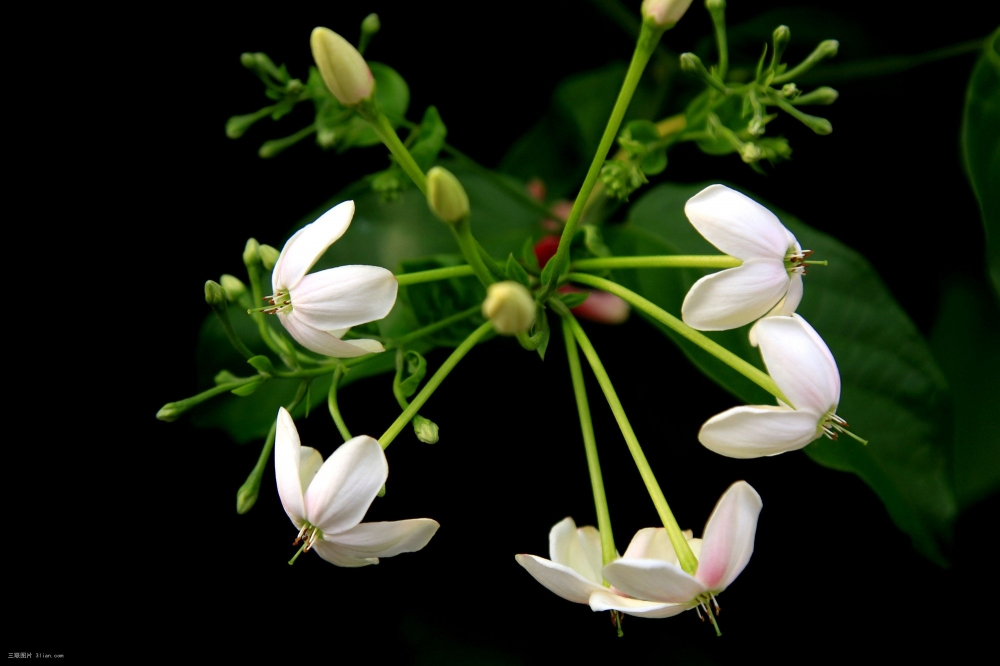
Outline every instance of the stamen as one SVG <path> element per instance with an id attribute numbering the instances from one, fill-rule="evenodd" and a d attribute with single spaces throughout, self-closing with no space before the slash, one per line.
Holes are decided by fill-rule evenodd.
<path id="1" fill-rule="evenodd" d="M 715 608 L 715 614 L 718 615 L 721 613 L 721 608 L 717 600 L 714 596 L 714 595 L 710 593 L 709 596 Z"/>
<path id="2" fill-rule="evenodd" d="M 701 604 L 699 602 L 699 605 L 695 607 L 696 612 L 699 619 L 703 622 L 705 621 L 705 618 L 702 616 L 700 608 Z"/>

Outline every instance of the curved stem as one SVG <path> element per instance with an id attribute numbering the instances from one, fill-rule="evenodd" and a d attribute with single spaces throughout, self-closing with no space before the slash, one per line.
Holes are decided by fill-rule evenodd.
<path id="1" fill-rule="evenodd" d="M 697 561 L 674 517 L 644 454 L 637 438 L 627 418 L 609 377 L 595 350 L 578 322 L 570 315 L 565 315 L 564 318 L 584 353 L 602 389 L 625 439 L 631 454 L 678 557 L 681 567 L 688 573 L 693 575 L 697 568 Z"/>
<path id="2" fill-rule="evenodd" d="M 337 392 L 340 381 L 344 373 L 344 368 L 343 364 L 338 364 L 335 369 L 328 395 L 328 408 L 337 428 L 345 442 L 352 438 L 340 411 L 337 399 Z"/>
<path id="3" fill-rule="evenodd" d="M 368 102 L 363 102 L 357 107 L 362 116 L 368 121 L 378 136 L 390 151 L 404 171 L 411 179 L 422 194 L 427 195 L 427 181 L 425 175 L 401 140 L 384 112 L 373 98 Z"/>
<path id="4" fill-rule="evenodd" d="M 590 194 L 598 178 L 642 74 L 662 34 L 662 30 L 654 28 L 649 24 L 644 22 L 626 76 L 596 152 L 563 230 L 558 249 L 547 266 L 548 278 L 538 297 L 539 302 L 544 302 L 556 287 L 561 273 L 569 258 L 569 246 Z"/>
<path id="5" fill-rule="evenodd" d="M 729 268 L 742 265 L 742 261 L 726 255 L 663 255 L 653 256 L 612 257 L 581 259 L 572 263 L 572 269 L 585 270 L 593 270 L 623 268 Z"/>
<path id="6" fill-rule="evenodd" d="M 579 273 L 571 273 L 566 276 L 567 280 L 596 288 L 616 295 L 714 356 L 780 400 L 794 407 L 784 395 L 770 376 L 723 347 L 700 332 L 692 328 L 650 301 L 612 281 L 591 275 Z"/>
<path id="7" fill-rule="evenodd" d="M 585 448 L 592 490 L 594 498 L 602 549 L 602 562 L 605 566 L 617 557 L 615 547 L 606 495 L 596 446 L 596 442 L 577 346 L 567 317 L 562 319 L 563 334 L 569 363 L 571 378 L 575 396 Z"/>
<path id="8" fill-rule="evenodd" d="M 462 342 L 427 382 L 421 390 L 413 399 L 407 409 L 402 412 L 379 439 L 381 445 L 383 449 L 387 448 L 398 434 L 414 416 L 463 357 L 488 333 L 492 331 L 492 324 L 487 321 L 479 327 Z"/>

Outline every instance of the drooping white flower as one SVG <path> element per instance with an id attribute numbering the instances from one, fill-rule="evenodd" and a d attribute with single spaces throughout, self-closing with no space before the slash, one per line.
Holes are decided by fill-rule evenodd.
<path id="1" fill-rule="evenodd" d="M 277 487 L 284 510 L 300 533 L 294 544 L 305 541 L 303 550 L 315 549 L 322 558 L 338 566 L 355 567 L 378 563 L 378 558 L 419 550 L 427 544 L 440 526 L 436 521 L 424 518 L 389 522 L 360 523 L 387 478 L 388 468 L 383 450 L 377 441 L 367 436 L 356 437 L 344 443 L 324 462 L 316 449 L 302 446 L 293 420 L 283 406 L 278 412 L 274 455 Z"/>
<path id="2" fill-rule="evenodd" d="M 351 222 L 355 209 L 353 201 L 346 201 L 329 210 L 314 222 L 302 228 L 287 241 L 276 262 L 272 274 L 272 295 L 268 297 L 271 306 L 263 311 L 276 315 L 292 337 L 305 347 L 317 353 L 339 358 L 354 357 L 385 350 L 378 341 L 366 339 L 340 340 L 350 327 L 381 319 L 388 315 L 395 302 L 398 284 L 393 274 L 384 268 L 360 265 L 342 266 L 310 274 L 306 274 L 329 247 L 345 233 Z"/>
<path id="3" fill-rule="evenodd" d="M 688 574 L 679 566 L 677 557 L 663 528 L 645 528 L 636 534 L 623 557 L 603 567 L 603 575 L 614 588 L 594 591 L 590 596 L 590 606 L 594 611 L 613 610 L 636 616 L 653 618 L 668 617 L 698 606 L 710 614 L 710 605 L 718 606 L 715 596 L 727 588 L 744 569 L 752 555 L 758 516 L 762 506 L 759 495 L 748 483 L 741 481 L 731 485 L 719 501 L 707 522 L 702 539 L 689 539 L 689 545 L 699 561 L 694 575 Z"/>
<path id="4" fill-rule="evenodd" d="M 601 573 L 602 555 L 600 535 L 597 529 L 592 526 L 577 527 L 572 518 L 568 517 L 558 523 L 549 531 L 550 560 L 529 554 L 517 554 L 515 560 L 523 567 L 541 584 L 559 596 L 572 602 L 585 604 L 589 602 L 590 594 L 597 590 L 604 590 Z"/>
<path id="5" fill-rule="evenodd" d="M 828 347 L 811 326 L 800 315 L 767 317 L 756 324 L 756 330 L 762 356 L 770 375 L 791 404 L 748 406 L 735 407 L 710 418 L 699 431 L 699 440 L 706 448 L 729 457 L 748 458 L 773 455 L 801 448 L 824 434 L 835 440 L 840 432 L 845 432 L 846 422 L 835 413 L 839 402 L 841 384 L 837 364 Z"/>
<path id="6" fill-rule="evenodd" d="M 682 320 L 697 330 L 727 330 L 745 325 L 763 316 L 791 315 L 799 305 L 803 292 L 802 276 L 810 251 L 803 251 L 795 238 L 770 211 L 746 196 L 719 184 L 709 186 L 690 199 L 685 206 L 685 212 L 690 222 L 701 235 L 719 250 L 742 261 L 742 265 L 705 276 L 696 282 L 688 292 L 682 305 Z"/>

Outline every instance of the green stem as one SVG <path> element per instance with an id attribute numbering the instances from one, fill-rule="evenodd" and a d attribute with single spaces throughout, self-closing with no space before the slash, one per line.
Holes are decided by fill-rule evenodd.
<path id="1" fill-rule="evenodd" d="M 609 510 L 596 445 L 596 441 L 578 352 L 573 333 L 567 318 L 562 318 L 564 340 L 569 362 L 571 378 L 577 405 L 596 510 L 602 550 L 602 561 L 605 566 L 617 557 L 612 530 Z"/>
<path id="2" fill-rule="evenodd" d="M 421 390 L 413 399 L 410 404 L 390 426 L 387 431 L 378 439 L 383 449 L 387 448 L 394 439 L 411 420 L 462 358 L 488 333 L 492 331 L 492 322 L 485 322 L 466 338 L 452 353 L 444 363 L 427 382 Z"/>
<path id="3" fill-rule="evenodd" d="M 595 258 L 578 260 L 572 263 L 572 268 L 576 270 L 594 270 L 624 268 L 730 268 L 742 265 L 742 261 L 726 255 L 661 255 L 655 256 L 617 257 Z"/>
<path id="4" fill-rule="evenodd" d="M 472 235 L 468 217 L 449 225 L 454 237 L 471 269 L 485 287 L 496 282 L 487 268 L 475 240 Z"/>
<path id="5" fill-rule="evenodd" d="M 557 251 L 547 266 L 548 278 L 538 297 L 539 302 L 544 302 L 556 287 L 561 273 L 569 258 L 570 243 L 587 202 L 617 134 L 626 111 L 644 70 L 661 37 L 663 31 L 644 22 L 626 76 L 596 152 L 581 188 L 577 195 L 563 231 Z"/>
<path id="6" fill-rule="evenodd" d="M 399 274 L 395 276 L 400 286 L 405 286 L 427 282 L 453 278 L 471 276 L 475 274 L 471 265 L 460 265 L 410 273 Z"/>
<path id="7" fill-rule="evenodd" d="M 728 71 L 728 44 L 726 31 L 725 12 L 725 5 L 709 7 L 709 11 L 713 22 L 718 51 L 718 76 L 721 81 L 725 81 L 726 75 Z"/>
<path id="8" fill-rule="evenodd" d="M 337 392 L 340 381 L 344 373 L 344 365 L 341 363 L 336 366 L 332 380 L 328 395 L 328 408 L 337 428 L 345 442 L 352 438 L 352 437 L 341 414 L 337 400 Z"/>
<path id="9" fill-rule="evenodd" d="M 233 381 L 218 385 L 189 398 L 165 404 L 157 413 L 157 419 L 165 421 L 174 421 L 179 416 L 190 409 L 211 398 L 248 384 L 265 381 L 265 377 L 261 375 L 255 375 L 250 377 L 240 378 Z"/>
<path id="10" fill-rule="evenodd" d="M 564 318 L 584 353 L 602 389 L 625 439 L 631 454 L 678 557 L 679 562 L 684 571 L 693 575 L 697 569 L 697 560 L 690 548 L 684 535 L 671 511 L 622 407 L 609 377 L 595 350 L 578 322 L 570 315 L 565 315 Z"/>
<path id="11" fill-rule="evenodd" d="M 404 171 L 411 179 L 422 194 L 427 195 L 427 181 L 425 175 L 408 150 L 404 145 L 384 112 L 373 98 L 369 101 L 363 102 L 356 108 L 371 125 L 378 136 L 390 151 Z"/>
<path id="12" fill-rule="evenodd" d="M 720 360 L 783 402 L 794 407 L 770 376 L 726 349 L 700 332 L 694 329 L 650 301 L 612 281 L 591 275 L 579 273 L 571 273 L 566 276 L 567 280 L 596 288 L 616 295 Z"/>
<path id="13" fill-rule="evenodd" d="M 245 344 L 240 338 L 234 329 L 228 314 L 228 304 L 225 302 L 211 305 L 213 311 L 222 326 L 227 337 L 235 350 L 247 359 L 253 358 L 255 355 Z"/>
<path id="14" fill-rule="evenodd" d="M 406 345 L 413 341 L 434 333 L 438 331 L 470 317 L 481 312 L 481 305 L 475 305 L 466 310 L 450 316 L 435 323 L 416 330 L 390 342 L 388 348 L 394 348 Z"/>
<path id="15" fill-rule="evenodd" d="M 274 446 L 277 422 L 275 419 L 272 424 L 257 462 L 247 479 L 237 492 L 237 502 L 238 512 L 242 514 L 247 512 L 254 504 L 258 495 L 260 485 L 265 468 Z M 307 394 L 309 382 L 304 380 L 300 385 L 293 399 L 286 408 L 289 413 L 293 412 Z"/>

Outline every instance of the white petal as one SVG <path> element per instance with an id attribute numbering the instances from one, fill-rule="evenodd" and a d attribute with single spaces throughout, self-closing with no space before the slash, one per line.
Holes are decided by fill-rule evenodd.
<path id="1" fill-rule="evenodd" d="M 664 528 L 643 528 L 638 531 L 631 541 L 623 557 L 625 559 L 653 559 L 678 564 L 678 559 L 674 549 Z"/>
<path id="2" fill-rule="evenodd" d="M 796 410 L 813 412 L 818 418 L 838 404 L 840 392 L 839 371 L 828 348 L 811 327 L 800 317 L 769 317 L 758 324 L 757 337 L 764 362 L 771 376 Z"/>
<path id="3" fill-rule="evenodd" d="M 439 524 L 433 520 L 423 518 L 388 522 L 362 523 L 346 531 L 333 535 L 324 541 L 333 544 L 341 555 L 361 559 L 388 557 L 407 552 L 414 552 L 423 548 L 438 530 Z"/>
<path id="4" fill-rule="evenodd" d="M 635 616 L 650 618 L 661 618 L 673 616 L 694 607 L 694 603 L 675 604 L 640 600 L 623 597 L 603 588 L 591 594 L 589 604 L 593 611 L 616 610 Z"/>
<path id="5" fill-rule="evenodd" d="M 319 451 L 311 447 L 300 446 L 300 451 L 299 474 L 300 482 L 303 495 L 318 471 L 321 467 L 323 462 L 322 456 Z"/>
<path id="6" fill-rule="evenodd" d="M 398 288 L 398 283 L 394 275 L 386 269 L 373 266 L 353 265 L 334 268 L 305 276 L 291 293 L 292 313 L 305 323 L 320 330 L 329 331 L 355 326 L 384 318 L 391 310 L 395 302 Z"/>
<path id="7" fill-rule="evenodd" d="M 720 499 L 707 522 L 704 533 L 699 564 L 695 577 L 714 593 L 722 592 L 741 573 L 753 553 L 756 528 L 762 502 L 757 492 L 746 482 L 740 481 L 733 484 Z"/>
<path id="8" fill-rule="evenodd" d="M 742 260 L 757 258 L 783 259 L 788 250 L 789 233 L 774 214 L 756 202 L 742 194 L 722 185 L 711 185 L 690 199 L 685 206 L 685 213 L 695 229 L 713 245 L 724 253 Z"/>
<path id="9" fill-rule="evenodd" d="M 783 263 L 775 260 L 755 259 L 747 261 L 740 266 L 705 276 L 692 285 L 686 296 L 681 309 L 683 321 L 697 330 L 726 330 L 745 325 L 766 314 L 788 291 L 790 280 Z"/>
<path id="10" fill-rule="evenodd" d="M 618 590 L 625 594 L 636 598 L 660 602 L 677 603 L 686 603 L 708 590 L 703 584 L 674 564 L 657 560 L 645 559 L 623 559 L 611 562 L 603 568 L 604 577 Z"/>
<path id="11" fill-rule="evenodd" d="M 305 515 L 303 495 L 304 491 L 300 473 L 301 449 L 300 439 L 291 416 L 282 406 L 277 414 L 274 456 L 274 463 L 277 488 L 282 505 L 291 520 L 297 528 L 301 528 Z"/>
<path id="12" fill-rule="evenodd" d="M 372 351 L 362 345 L 352 344 L 360 341 L 344 341 L 324 331 L 317 329 L 302 322 L 294 311 L 289 314 L 279 313 L 279 319 L 291 336 L 305 348 L 317 353 L 336 358 L 350 358 L 364 355 Z M 364 343 L 372 343 L 367 339 Z"/>
<path id="13" fill-rule="evenodd" d="M 341 445 L 322 466 L 305 493 L 304 502 L 307 520 L 322 531 L 325 538 L 332 539 L 334 535 L 352 528 L 359 523 L 388 476 L 388 467 L 382 448 L 376 440 L 367 436 L 357 436 Z"/>
<path id="14" fill-rule="evenodd" d="M 786 295 L 763 317 L 780 316 L 792 316 L 803 298 L 803 280 L 801 274 L 795 273 L 790 275 L 789 287 Z M 757 330 L 757 323 L 749 331 L 749 341 L 752 347 L 758 347 Z"/>
<path id="15" fill-rule="evenodd" d="M 378 563 L 378 558 L 371 557 L 361 558 L 346 554 L 336 543 L 319 540 L 313 546 L 313 548 L 321 558 L 338 566 L 345 567 L 359 567 Z"/>
<path id="16" fill-rule="evenodd" d="M 594 583 L 568 567 L 537 556 L 525 554 L 517 554 L 514 559 L 531 574 L 538 582 L 557 595 L 564 599 L 577 603 L 587 603 L 592 592 L 605 589 L 601 585 Z"/>
<path id="17" fill-rule="evenodd" d="M 384 347 L 381 342 L 369 339 L 354 339 L 350 340 L 345 340 L 346 343 L 354 346 L 362 350 L 364 354 L 373 353 L 379 353 L 385 351 Z"/>
<path id="18" fill-rule="evenodd" d="M 592 526 L 577 528 L 572 518 L 567 517 L 552 528 L 549 535 L 550 555 L 552 562 L 569 568 L 577 572 L 586 579 L 597 584 L 602 584 L 601 574 L 602 556 L 599 532 Z"/>
<path id="19" fill-rule="evenodd" d="M 764 406 L 740 406 L 711 417 L 700 429 L 698 437 L 700 442 L 711 451 L 733 458 L 753 458 L 773 455 L 801 448 L 821 435 L 817 415 L 811 412 L 792 410 L 786 407 Z"/>
<path id="20" fill-rule="evenodd" d="M 346 201 L 329 210 L 312 223 L 307 225 L 294 234 L 285 244 L 275 264 L 272 274 L 272 287 L 275 293 L 281 290 L 294 288 L 333 242 L 339 239 L 348 228 L 355 212 L 354 201 Z"/>

